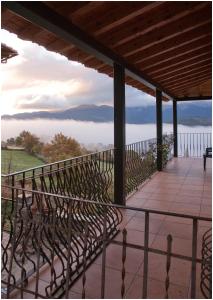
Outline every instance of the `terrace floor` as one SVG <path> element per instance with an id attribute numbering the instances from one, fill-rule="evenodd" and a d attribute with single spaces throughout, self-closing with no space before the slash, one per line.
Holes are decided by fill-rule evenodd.
<path id="1" fill-rule="evenodd" d="M 202 159 L 184 158 L 174 158 L 163 172 L 158 172 L 132 196 L 127 201 L 127 205 L 136 207 L 145 208 L 211 217 L 212 208 L 212 179 L 211 160 L 208 160 L 206 172 L 203 171 L 203 163 Z M 166 236 L 170 233 L 173 237 L 173 252 L 184 255 L 191 256 L 192 246 L 192 221 L 176 217 L 153 215 L 150 219 L 149 247 L 166 250 Z M 106 256 L 106 277 L 105 298 L 121 298 L 121 292 L 122 249 L 119 245 L 112 244 L 107 247 Z M 126 291 L 125 298 L 141 298 L 142 294 L 143 276 L 143 254 L 141 250 L 127 248 L 125 289 Z M 190 298 L 189 292 L 190 282 L 191 263 L 173 257 L 171 265 L 170 277 L 169 298 Z M 149 256 L 148 283 L 148 298 L 165 298 L 166 258 L 150 252 Z M 123 224 L 127 231 L 127 242 L 136 244 L 143 245 L 144 233 L 144 214 L 139 212 L 127 211 L 124 220 Z M 86 272 L 86 298 L 100 298 L 101 282 L 101 255 L 96 260 Z M 198 238 L 198 256 L 201 257 L 201 239 L 204 232 L 209 228 L 209 224 L 203 221 L 199 223 Z M 82 278 L 80 278 L 72 288 L 69 295 L 70 298 L 81 298 L 82 286 Z M 196 298 L 203 298 L 199 287 L 200 281 L 200 269 L 198 264 L 197 269 L 197 293 Z M 115 238 L 121 241 L 121 234 Z"/>
<path id="2" fill-rule="evenodd" d="M 136 207 L 145 208 L 210 217 L 211 217 L 212 174 L 211 165 L 211 160 L 207 160 L 207 168 L 205 173 L 203 170 L 203 163 L 202 159 L 184 158 L 177 158 L 172 160 L 164 171 L 155 173 L 152 178 L 145 183 L 138 191 L 127 200 L 127 205 Z M 167 244 L 167 235 L 171 234 L 173 238 L 172 252 L 184 255 L 191 256 L 192 250 L 192 221 L 188 219 L 155 214 L 150 216 L 149 241 L 149 247 L 166 250 Z M 125 268 L 126 273 L 125 280 L 125 298 L 141 298 L 142 294 L 143 278 L 143 262 L 144 258 L 142 250 L 127 248 Z M 121 298 L 121 293 L 122 247 L 119 245 L 111 244 L 107 247 L 106 257 L 105 298 Z M 189 298 L 191 263 L 177 258 L 172 258 L 171 262 L 170 277 L 169 298 Z M 155 253 L 149 253 L 148 282 L 148 298 L 165 298 L 166 261 L 166 257 Z M 144 243 L 144 212 L 128 211 L 123 212 L 124 220 L 121 226 L 127 228 L 127 242 L 142 246 Z M 86 298 L 101 298 L 101 282 L 102 256 L 100 255 L 86 271 L 86 281 L 85 286 Z M 82 298 L 82 277 L 80 277 L 72 287 L 69 292 L 69 298 Z M 199 221 L 198 232 L 198 257 L 201 257 L 201 241 L 203 233 L 210 227 L 210 223 L 203 221 Z M 45 286 L 45 282 L 49 281 L 49 272 L 44 271 L 40 271 L 39 290 L 42 290 Z M 196 288 L 197 292 L 196 298 L 203 298 L 199 288 L 200 280 L 200 265 L 197 263 L 197 284 Z M 122 240 L 122 234 L 120 233 L 114 238 L 117 240 Z M 28 294 L 23 297 L 29 297 Z"/>

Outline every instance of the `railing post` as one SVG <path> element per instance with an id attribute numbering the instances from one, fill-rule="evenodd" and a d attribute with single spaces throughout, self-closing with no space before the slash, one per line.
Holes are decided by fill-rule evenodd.
<path id="1" fill-rule="evenodd" d="M 124 68 L 120 65 L 114 63 L 114 146 L 115 150 L 114 157 L 114 199 L 116 204 L 125 205 L 125 72 Z"/>
<path id="2" fill-rule="evenodd" d="M 198 223 L 197 219 L 193 219 L 193 227 L 192 236 L 192 257 L 191 274 L 191 299 L 195 299 L 196 297 L 196 268 L 197 250 L 197 237 L 198 227 Z"/>
<path id="3" fill-rule="evenodd" d="M 173 100 L 173 128 L 174 144 L 174 157 L 178 157 L 178 143 L 177 128 L 177 101 L 175 100 Z"/>
<path id="4" fill-rule="evenodd" d="M 160 90 L 156 89 L 156 116 L 157 134 L 157 169 L 158 171 L 162 171 L 162 93 Z"/>

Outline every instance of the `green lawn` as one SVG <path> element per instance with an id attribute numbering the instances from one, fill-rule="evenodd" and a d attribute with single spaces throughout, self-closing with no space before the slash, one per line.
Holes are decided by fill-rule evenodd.
<path id="1" fill-rule="evenodd" d="M 14 150 L 1 150 L 1 170 L 2 174 L 8 174 L 9 170 L 8 171 L 10 159 L 11 161 L 11 166 L 10 173 L 13 172 L 19 171 L 45 164 L 44 163 L 44 162 L 38 158 L 25 152 L 26 151 Z"/>

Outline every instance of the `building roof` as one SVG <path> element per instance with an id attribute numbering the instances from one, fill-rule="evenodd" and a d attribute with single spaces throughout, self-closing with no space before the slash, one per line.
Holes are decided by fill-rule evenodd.
<path id="1" fill-rule="evenodd" d="M 13 57 L 18 55 L 17 51 L 8 46 L 4 44 L 1 44 L 1 63 L 6 63 L 8 59 L 12 58 Z"/>
<path id="2" fill-rule="evenodd" d="M 16 2 L 4 1 L 2 11 L 2 28 L 17 34 L 21 39 L 30 40 L 43 46 L 48 50 L 60 53 L 69 59 L 83 63 L 85 66 L 93 68 L 102 73 L 113 76 L 113 65 L 104 59 L 107 54 L 125 65 L 126 69 L 135 71 L 126 73 L 126 83 L 154 96 L 155 90 L 153 86 L 158 88 L 164 92 L 164 99 L 168 98 L 199 97 L 211 96 L 211 67 L 212 55 L 211 48 L 212 34 L 211 30 L 212 24 L 211 5 L 210 1 L 161 2 L 157 1 L 151 2 L 145 1 L 133 2 L 72 1 L 22 2 Z M 75 38 L 79 35 L 94 48 L 105 54 L 104 58 L 97 55 L 97 51 L 91 51 L 91 47 L 86 47 Z M 140 76 L 131 76 L 133 73 Z"/>

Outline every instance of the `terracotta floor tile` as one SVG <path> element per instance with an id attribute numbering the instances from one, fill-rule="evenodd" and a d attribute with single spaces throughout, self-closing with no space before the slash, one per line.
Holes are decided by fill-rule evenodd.
<path id="1" fill-rule="evenodd" d="M 145 226 L 144 219 L 136 217 L 133 217 L 126 226 L 127 230 L 131 229 L 132 230 L 143 231 L 145 230 Z M 159 232 L 161 224 L 162 224 L 163 220 L 164 219 L 159 218 L 155 218 L 151 216 L 150 217 L 149 228 L 149 232 L 155 234 Z"/>
<path id="2" fill-rule="evenodd" d="M 160 229 L 159 234 L 162 235 L 166 235 L 170 234 L 174 237 L 176 237 L 186 239 L 191 239 L 192 233 L 192 225 L 186 224 L 177 223 L 168 221 L 163 221 L 163 223 Z"/>
<path id="3" fill-rule="evenodd" d="M 144 199 L 141 197 L 137 197 L 133 195 L 134 196 L 130 198 L 132 199 L 127 200 L 126 204 L 129 206 L 140 207 L 140 208 L 143 207 L 147 200 L 148 199 Z"/>
<path id="4" fill-rule="evenodd" d="M 212 199 L 212 193 L 204 191 L 202 194 L 203 199 L 204 198 L 207 198 Z"/>
<path id="5" fill-rule="evenodd" d="M 69 290 L 68 298 L 71 299 L 82 299 L 82 294 L 76 292 L 70 291 Z"/>
<path id="6" fill-rule="evenodd" d="M 142 190 L 140 192 L 140 190 L 136 192 L 132 197 L 134 198 L 145 199 L 149 199 L 153 192 L 146 192 Z"/>
<path id="7" fill-rule="evenodd" d="M 179 213 L 181 213 L 191 215 L 199 215 L 200 211 L 200 205 L 196 204 L 186 203 L 188 204 L 182 203 L 176 203 L 176 202 L 171 205 L 169 210 L 172 212 Z"/>
<path id="8" fill-rule="evenodd" d="M 127 232 L 127 243 L 131 243 L 136 245 L 143 246 L 144 244 L 144 231 L 140 231 L 128 229 Z M 149 246 L 151 246 L 156 236 L 155 234 L 149 233 Z M 115 240 L 122 241 L 123 236 L 121 231 L 116 237 Z"/>
<path id="9" fill-rule="evenodd" d="M 142 215 L 139 217 L 137 216 L 136 218 L 135 216 L 131 218 L 131 219 L 128 223 L 126 227 L 128 229 L 136 230 L 140 231 L 144 231 L 145 226 L 144 221 L 145 220 L 144 215 Z"/>
<path id="10" fill-rule="evenodd" d="M 207 205 L 211 206 L 212 204 L 212 198 L 209 198 L 203 197 L 201 203 L 201 205 L 205 205 L 204 206 L 206 205 L 209 206 Z"/>
<path id="11" fill-rule="evenodd" d="M 177 238 L 178 237 L 173 237 L 172 244 L 172 252 L 178 254 L 182 255 L 191 256 L 192 252 L 192 244 L 191 240 L 187 239 Z M 162 250 L 167 251 L 167 237 L 164 235 L 162 236 L 157 234 L 152 244 L 152 248 L 154 248 Z"/>
<path id="12" fill-rule="evenodd" d="M 165 282 L 157 280 L 152 279 L 148 279 L 147 294 L 147 298 L 150 299 L 165 299 Z M 136 276 L 129 290 L 128 290 L 125 298 L 128 299 L 141 299 L 142 297 L 143 276 Z M 183 286 L 173 285 L 175 284 L 170 284 L 169 290 L 168 294 L 170 299 L 185 299 L 187 296 L 187 288 Z"/>
<path id="13" fill-rule="evenodd" d="M 173 222 L 175 223 L 188 224 L 192 225 L 192 219 L 177 217 L 170 216 L 166 216 L 165 219 L 165 221 Z"/>
<path id="14" fill-rule="evenodd" d="M 203 193 L 202 191 L 198 191 L 190 190 L 181 189 L 179 193 L 179 196 L 189 196 L 194 197 L 192 196 L 201 197 Z"/>
<path id="15" fill-rule="evenodd" d="M 101 297 L 101 269 L 102 271 L 101 265 L 93 264 L 86 272 L 86 285 L 85 283 L 86 298 L 91 299 L 100 299 Z M 106 268 L 105 287 L 105 298 L 114 298 L 116 299 L 121 298 L 121 286 L 122 282 L 121 277 L 121 272 L 110 268 Z M 71 291 L 79 293 L 83 292 L 82 291 L 82 279 L 81 277 L 71 289 Z M 126 273 L 125 280 L 125 285 L 128 289 L 133 279 L 133 275 Z"/>
<path id="16" fill-rule="evenodd" d="M 122 246 L 113 244 L 111 244 L 107 247 L 106 254 L 106 266 L 110 268 L 112 268 L 116 270 L 121 270 L 122 268 Z M 126 261 L 125 266 L 126 272 L 135 274 L 139 268 L 143 261 L 143 251 L 127 247 L 126 252 Z M 101 265 L 102 261 L 102 255 L 101 255 L 97 258 L 96 263 Z"/>
<path id="17" fill-rule="evenodd" d="M 189 285 L 191 270 L 191 265 L 189 262 L 182 260 L 174 258 L 172 258 L 171 261 L 171 265 L 169 273 L 170 281 L 171 283 L 183 286 L 188 287 Z M 148 276 L 150 278 L 162 281 L 162 279 L 165 283 L 166 275 L 166 256 L 157 254 L 150 253 L 149 256 Z M 142 265 L 141 270 L 143 267 Z"/>
<path id="18" fill-rule="evenodd" d="M 205 205 L 201 205 L 200 214 L 200 216 L 211 217 L 212 217 L 212 206 L 210 205 L 211 206 Z"/>
<path id="19" fill-rule="evenodd" d="M 161 201 L 153 200 L 149 200 L 145 203 L 144 207 L 147 209 L 161 210 L 165 211 L 169 210 L 170 206 L 171 206 L 171 202 L 167 201 Z"/>
<path id="20" fill-rule="evenodd" d="M 36 282 L 35 278 L 31 277 L 31 278 L 28 283 L 28 285 L 24 288 L 30 292 L 23 292 L 23 298 L 26 299 L 30 299 L 35 298 L 36 286 Z M 46 286 L 47 288 L 47 283 L 42 280 L 39 280 L 38 283 L 38 292 L 41 296 L 45 297 L 47 296 L 45 290 Z M 20 299 L 21 297 L 21 295 L 20 290 L 14 290 L 10 295 L 10 300 L 11 298 Z M 39 300 L 40 299 L 43 298 L 38 296 Z M 30 293 L 31 291 L 33 293 Z"/>
<path id="21" fill-rule="evenodd" d="M 176 196 L 177 195 L 172 194 L 174 193 L 169 194 L 157 193 L 153 193 L 150 197 L 149 199 L 153 200 L 162 201 L 166 201 L 171 202 L 169 201 L 174 201 L 174 200 Z"/>
<path id="22" fill-rule="evenodd" d="M 174 202 L 189 204 L 201 204 L 202 200 L 202 197 L 201 196 L 195 197 L 197 196 L 192 196 L 188 195 L 182 196 L 177 195 L 174 199 Z"/>

